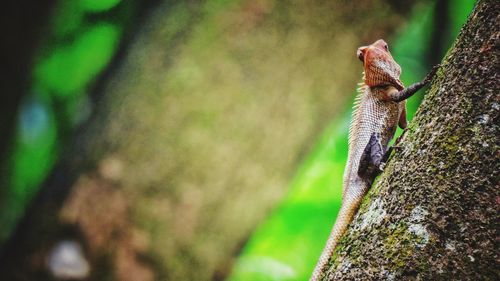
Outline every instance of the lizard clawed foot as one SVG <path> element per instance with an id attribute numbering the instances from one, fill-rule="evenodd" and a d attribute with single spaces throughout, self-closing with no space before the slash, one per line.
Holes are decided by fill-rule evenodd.
<path id="1" fill-rule="evenodd" d="M 426 76 L 424 79 L 424 83 L 427 84 L 433 79 L 437 71 L 441 66 L 442 65 L 438 64 L 434 66 Z"/>
<path id="2" fill-rule="evenodd" d="M 393 145 L 392 148 L 397 151 L 399 152 L 403 150 L 404 150 L 405 146 L 406 145 Z"/>
<path id="3" fill-rule="evenodd" d="M 396 141 L 396 144 L 390 146 L 384 154 L 382 158 L 381 162 L 379 166 L 381 166 L 383 167 L 378 169 L 382 170 L 384 168 L 392 152 L 395 150 L 398 152 L 402 151 L 402 150 L 407 146 L 398 144 L 399 141 Z"/>
<path id="4" fill-rule="evenodd" d="M 403 138 L 404 138 L 405 135 L 408 130 L 408 127 L 404 128 L 402 132 L 398 137 L 394 143 L 395 144 L 391 147 L 396 147 L 401 143 Z"/>
<path id="5" fill-rule="evenodd" d="M 382 162 L 382 164 L 381 162 L 378 168 L 378 169 L 380 173 L 383 172 L 386 166 L 386 162 Z"/>
<path id="6" fill-rule="evenodd" d="M 388 160 L 390 156 L 393 151 L 400 152 L 406 148 L 406 145 L 392 145 L 386 152 L 382 158 L 382 160 L 377 168 L 378 168 L 378 174 L 384 171 L 387 165 Z"/>

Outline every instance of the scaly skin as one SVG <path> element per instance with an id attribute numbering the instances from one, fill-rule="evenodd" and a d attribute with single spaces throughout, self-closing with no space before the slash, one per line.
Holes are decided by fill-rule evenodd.
<path id="1" fill-rule="evenodd" d="M 320 280 L 323 276 L 328 262 L 340 239 L 353 219 L 362 200 L 377 175 L 381 170 L 381 165 L 388 152 L 387 147 L 395 132 L 398 124 L 402 128 L 406 128 L 406 104 L 405 100 L 421 88 L 430 82 L 436 71 L 437 67 L 432 70 L 422 82 L 416 83 L 405 89 L 400 79 L 401 68 L 394 60 L 389 52 L 387 44 L 381 39 L 370 45 L 358 48 L 357 54 L 364 66 L 364 82 L 360 88 L 355 104 L 349 135 L 349 151 L 347 163 L 344 174 L 342 207 L 339 212 L 334 226 L 324 249 L 310 279 L 312 281 Z"/>

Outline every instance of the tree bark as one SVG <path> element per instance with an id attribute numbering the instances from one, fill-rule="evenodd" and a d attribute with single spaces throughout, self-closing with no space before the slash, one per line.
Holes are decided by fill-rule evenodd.
<path id="1" fill-rule="evenodd" d="M 479 1 L 444 61 L 424 101 L 411 124 L 402 142 L 403 148 L 393 154 L 386 169 L 366 197 L 357 215 L 330 261 L 330 265 L 324 280 L 498 280 L 500 275 L 498 262 L 499 212 L 499 129 L 500 89 L 498 81 L 500 45 L 499 35 L 500 21 L 500 2 L 493 0 Z"/>

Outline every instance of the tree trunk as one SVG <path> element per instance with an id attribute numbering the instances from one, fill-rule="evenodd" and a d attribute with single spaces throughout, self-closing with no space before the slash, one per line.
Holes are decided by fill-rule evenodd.
<path id="1" fill-rule="evenodd" d="M 411 124 L 402 142 L 403 148 L 393 154 L 386 169 L 366 197 L 358 213 L 331 260 L 325 280 L 499 280 L 498 248 L 495 239 L 499 237 L 499 153 L 499 117 L 500 101 L 498 80 L 500 44 L 499 36 L 500 20 L 499 16 L 500 2 L 493 0 L 484 0 L 479 2 L 444 61 L 424 101 Z"/>

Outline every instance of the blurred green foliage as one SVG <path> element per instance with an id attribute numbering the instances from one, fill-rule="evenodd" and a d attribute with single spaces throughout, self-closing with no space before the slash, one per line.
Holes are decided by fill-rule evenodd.
<path id="1" fill-rule="evenodd" d="M 235 265 L 229 280 L 233 281 L 252 280 L 308 280 L 330 232 L 341 204 L 342 180 L 347 153 L 347 134 L 351 112 L 347 112 L 344 117 L 334 121 L 326 130 L 311 154 L 299 169 L 291 185 L 289 193 L 280 206 L 253 234 Z M 434 24 L 435 3 L 430 3 L 416 9 L 409 22 L 398 34 L 391 45 L 391 52 L 403 69 L 402 80 L 408 85 L 422 78 L 429 66 L 425 64 L 427 55 L 430 51 L 443 53 L 447 50 L 429 50 Z M 448 43 L 450 45 L 472 9 L 474 1 L 455 0 L 450 1 L 451 25 Z M 413 116 L 420 102 L 421 93 L 408 101 L 408 119 Z"/>
<path id="2" fill-rule="evenodd" d="M 109 62 L 116 50 L 118 43 L 120 32 L 116 26 L 108 23 L 94 25 L 80 35 L 72 43 L 54 49 L 52 54 L 41 60 L 35 71 L 35 79 L 45 88 L 55 95 L 65 96 L 79 93 L 90 81 L 100 73 Z"/>
<path id="3" fill-rule="evenodd" d="M 37 186 L 44 177 L 54 163 L 56 152 L 56 146 L 57 131 L 55 118 L 51 106 L 36 97 L 32 97 L 23 104 L 19 120 L 19 127 L 16 138 L 13 157 L 15 159 L 13 168 L 12 181 L 12 190 L 11 199 L 14 204 L 10 205 L 10 212 L 14 214 L 20 214 L 30 199 L 33 191 L 32 187 Z M 15 224 L 15 217 L 10 217 L 11 221 L 4 225 Z"/>
<path id="4" fill-rule="evenodd" d="M 11 158 L 10 184 L 9 188 L 1 191 L 2 205 L 0 212 L 0 223 L 2 227 L 0 234 L 0 243 L 6 239 L 21 216 L 30 200 L 36 193 L 40 185 L 47 176 L 58 157 L 61 145 L 75 126 L 84 120 L 91 110 L 88 94 L 88 90 L 108 65 L 117 50 L 125 28 L 132 16 L 134 0 L 80 0 L 76 1 L 58 1 L 47 27 L 46 37 L 42 39 L 40 49 L 35 59 L 32 76 L 32 90 L 22 102 L 19 112 L 18 121 Z"/>

